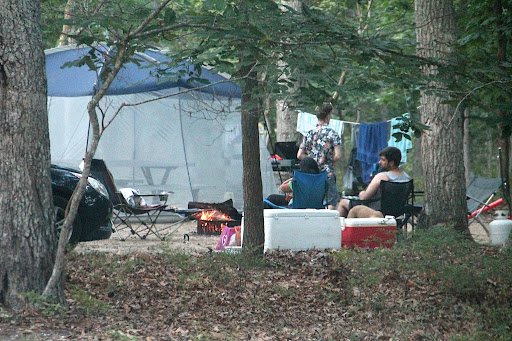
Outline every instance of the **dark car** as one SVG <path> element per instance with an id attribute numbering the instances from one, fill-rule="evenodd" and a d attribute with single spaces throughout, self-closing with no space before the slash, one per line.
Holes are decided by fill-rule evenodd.
<path id="1" fill-rule="evenodd" d="M 112 204 L 109 198 L 106 188 L 96 179 L 89 177 L 84 196 L 80 202 L 77 214 L 73 226 L 73 232 L 69 242 L 73 243 L 96 240 L 106 239 L 110 238 L 112 231 Z M 56 212 L 56 220 L 57 228 L 63 224 L 64 217 L 64 213 L 73 191 L 82 175 L 81 171 L 55 165 L 51 165 L 51 172 L 53 199 Z"/>

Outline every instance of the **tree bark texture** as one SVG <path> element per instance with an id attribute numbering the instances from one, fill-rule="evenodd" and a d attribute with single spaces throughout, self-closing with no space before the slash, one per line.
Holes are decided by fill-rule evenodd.
<path id="1" fill-rule="evenodd" d="M 290 104 L 283 100 L 277 100 L 276 103 L 276 142 L 290 142 L 295 141 L 297 142 L 300 138 L 300 134 L 296 132 L 297 121 L 298 113 L 290 107 Z"/>
<path id="2" fill-rule="evenodd" d="M 291 100 L 286 98 L 290 95 L 286 92 L 281 99 L 276 101 L 276 142 L 299 142 L 301 139 L 301 135 L 296 130 L 298 113 L 296 111 L 296 103 L 291 102 Z M 297 0 L 283 1 L 283 3 L 297 11 L 301 11 L 302 7 L 302 2 Z M 282 70 L 289 68 L 287 64 L 279 60 L 279 65 Z M 298 83 L 294 85 L 294 89 L 290 89 L 290 91 L 295 91 L 299 84 Z M 295 79 L 300 79 L 300 75 L 294 74 Z M 285 75 L 283 78 L 287 78 Z"/>
<path id="3" fill-rule="evenodd" d="M 510 161 L 512 126 L 512 111 L 509 106 L 509 110 L 499 109 L 497 113 L 500 120 L 498 127 L 499 133 L 498 144 L 501 149 L 500 158 L 500 174 L 505 185 L 503 189 L 504 195 L 508 200 L 507 200 L 509 211 L 512 211 L 512 205 L 510 201 Z M 508 41 L 506 32 L 507 28 L 505 26 L 503 18 L 505 11 L 504 5 L 502 0 L 495 0 L 494 7 L 496 18 L 497 46 L 497 62 L 503 72 L 503 77 L 506 78 L 509 72 L 507 67 L 505 67 L 507 60 L 507 43 Z M 505 103 L 510 103 L 511 99 L 509 95 L 508 98 L 502 98 L 500 102 Z"/>
<path id="4" fill-rule="evenodd" d="M 452 226 L 458 230 L 467 231 L 466 206 L 466 192 L 464 172 L 463 149 L 463 117 L 462 112 L 454 112 L 454 107 L 446 102 L 448 98 L 445 85 L 439 74 L 438 66 L 429 63 L 422 66 L 422 72 L 429 80 L 428 87 L 421 91 L 421 105 L 420 112 L 422 121 L 431 128 L 422 135 L 421 153 L 423 160 L 423 170 L 425 177 L 425 200 L 423 213 L 420 219 L 420 224 L 424 226 L 431 226 L 439 223 Z M 447 63 L 452 53 L 451 45 L 455 40 L 455 26 L 453 5 L 452 0 L 415 0 L 417 47 L 417 53 L 419 57 L 435 60 L 439 63 Z"/>
<path id="5" fill-rule="evenodd" d="M 260 113 L 259 99 L 253 97 L 254 90 L 257 86 L 256 74 L 247 70 L 246 74 L 250 76 L 242 83 L 241 114 L 242 135 L 243 171 L 244 203 L 244 234 L 243 238 L 244 248 L 258 252 L 263 251 L 264 235 L 263 208 L 263 196 L 260 163 L 259 140 L 259 132 L 258 125 Z"/>
<path id="6" fill-rule="evenodd" d="M 40 25 L 40 2 L 25 0 L 2 0 L 0 4 L 0 155 L 2 161 L 0 165 L 0 251 L 0 304 L 16 310 L 22 308 L 26 301 L 23 295 L 29 291 L 42 292 L 51 273 L 54 259 L 56 240 L 51 189 L 49 131 L 47 117 L 47 102 L 45 62 Z M 62 285 L 59 292 L 63 298 Z"/>
<path id="7" fill-rule="evenodd" d="M 62 32 L 59 38 L 59 46 L 63 46 L 70 45 L 75 43 L 74 39 L 69 38 L 68 35 L 72 32 L 73 28 L 71 25 L 63 25 Z M 69 20 L 73 18 L 73 16 L 75 9 L 75 0 L 68 0 L 65 7 L 64 12 L 64 18 L 65 20 Z"/>

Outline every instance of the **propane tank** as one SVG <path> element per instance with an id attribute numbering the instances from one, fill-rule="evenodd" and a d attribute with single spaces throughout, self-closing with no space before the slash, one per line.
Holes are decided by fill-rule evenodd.
<path id="1" fill-rule="evenodd" d="M 496 246 L 500 246 L 504 245 L 508 238 L 512 229 L 512 220 L 508 220 L 508 211 L 504 210 L 497 210 L 495 218 L 489 225 L 489 231 L 490 245 Z"/>

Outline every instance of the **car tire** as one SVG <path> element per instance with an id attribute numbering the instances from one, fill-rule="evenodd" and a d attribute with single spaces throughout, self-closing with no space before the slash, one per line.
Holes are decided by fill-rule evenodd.
<path id="1" fill-rule="evenodd" d="M 60 231 L 64 222 L 64 217 L 68 202 L 68 199 L 61 196 L 54 196 L 53 203 L 54 201 L 55 222 L 55 226 L 57 230 L 58 235 L 60 235 Z M 79 231 L 76 230 L 77 226 L 76 221 L 79 217 L 77 216 L 73 225 L 73 230 L 72 234 L 69 239 L 69 243 L 76 244 L 79 240 Z"/>

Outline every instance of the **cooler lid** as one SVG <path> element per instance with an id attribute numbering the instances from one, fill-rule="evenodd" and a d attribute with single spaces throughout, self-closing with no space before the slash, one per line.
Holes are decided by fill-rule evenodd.
<path id="1" fill-rule="evenodd" d="M 396 226 L 396 221 L 394 217 L 392 216 L 387 216 L 383 218 L 346 218 L 344 221 L 346 227 L 353 227 L 378 226 Z"/>
<path id="2" fill-rule="evenodd" d="M 297 217 L 309 218 L 313 217 L 334 218 L 339 219 L 339 213 L 337 210 L 319 209 L 264 209 L 264 217 L 267 218 Z"/>

